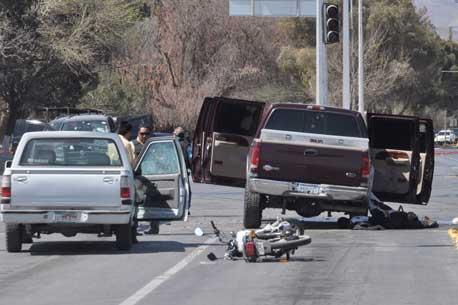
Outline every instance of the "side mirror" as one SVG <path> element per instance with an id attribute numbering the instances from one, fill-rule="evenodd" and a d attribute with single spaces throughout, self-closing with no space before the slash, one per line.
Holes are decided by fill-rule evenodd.
<path id="1" fill-rule="evenodd" d="M 12 162 L 12 160 L 9 160 L 5 162 L 5 168 L 11 168 Z"/>

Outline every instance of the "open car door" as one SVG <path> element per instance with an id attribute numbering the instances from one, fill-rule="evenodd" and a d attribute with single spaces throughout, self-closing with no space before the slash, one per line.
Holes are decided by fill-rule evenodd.
<path id="1" fill-rule="evenodd" d="M 428 120 L 423 120 L 416 117 L 375 114 L 369 113 L 367 117 L 371 160 L 374 171 L 371 191 L 381 200 L 388 202 L 419 204 L 427 203 L 430 196 L 434 163 L 434 156 L 432 122 Z"/>
<path id="2" fill-rule="evenodd" d="M 135 170 L 137 205 L 136 219 L 140 221 L 161 220 L 186 220 L 190 203 L 190 188 L 188 175 L 182 150 L 178 142 L 172 137 L 159 137 L 148 140 L 138 158 Z"/>
<path id="3" fill-rule="evenodd" d="M 249 151 L 250 145 L 255 135 L 262 116 L 265 103 L 250 101 L 225 98 L 219 97 L 213 98 L 206 98 L 203 103 L 194 135 L 193 144 L 193 156 L 192 160 L 193 178 L 195 182 L 239 186 L 243 186 L 246 178 L 246 158 Z"/>

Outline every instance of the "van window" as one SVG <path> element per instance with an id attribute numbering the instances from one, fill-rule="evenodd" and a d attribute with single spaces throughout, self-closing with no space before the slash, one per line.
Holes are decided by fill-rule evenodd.
<path id="1" fill-rule="evenodd" d="M 28 142 L 21 158 L 20 165 L 25 166 L 114 166 L 121 166 L 122 162 L 116 145 L 113 140 L 107 139 L 77 138 L 57 138 L 55 139 L 34 139 Z"/>
<path id="2" fill-rule="evenodd" d="M 216 113 L 214 131 L 220 133 L 237 134 L 247 136 L 254 136 L 257 130 L 260 114 L 261 116 L 262 105 L 243 103 L 237 103 L 221 102 L 218 106 Z"/>
<path id="3" fill-rule="evenodd" d="M 275 109 L 271 115 L 267 123 L 265 128 L 269 129 L 320 134 L 350 137 L 363 137 L 362 133 L 358 125 L 356 116 L 351 115 L 321 111 L 314 111 L 295 109 Z"/>

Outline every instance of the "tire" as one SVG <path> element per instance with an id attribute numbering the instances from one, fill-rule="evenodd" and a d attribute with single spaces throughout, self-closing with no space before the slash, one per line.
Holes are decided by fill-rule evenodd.
<path id="1" fill-rule="evenodd" d="M 7 252 L 15 253 L 20 252 L 21 252 L 22 248 L 22 234 L 23 230 L 21 225 L 13 224 L 7 224 L 6 227 L 6 246 Z"/>
<path id="2" fill-rule="evenodd" d="M 117 226 L 116 237 L 116 246 L 118 250 L 120 250 L 127 251 L 131 249 L 132 245 L 132 228 L 131 223 L 127 223 L 129 224 L 125 224 L 119 225 Z"/>
<path id="3" fill-rule="evenodd" d="M 243 222 L 245 228 L 250 229 L 256 229 L 261 226 L 262 214 L 262 208 L 264 196 L 258 193 L 254 193 L 249 191 L 245 189 L 244 205 L 244 209 Z"/>
<path id="4" fill-rule="evenodd" d="M 283 239 L 270 243 L 271 247 L 271 249 L 279 249 L 286 250 L 295 249 L 299 247 L 299 246 L 303 246 L 311 243 L 311 238 L 308 236 L 300 236 L 296 239 L 289 240 Z"/>

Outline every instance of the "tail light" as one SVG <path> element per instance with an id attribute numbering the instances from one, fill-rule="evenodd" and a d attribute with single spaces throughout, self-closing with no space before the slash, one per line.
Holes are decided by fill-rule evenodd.
<path id="1" fill-rule="evenodd" d="M 250 172 L 254 174 L 257 174 L 260 160 L 261 148 L 261 143 L 258 141 L 254 141 L 252 147 L 251 146 L 250 157 Z"/>
<path id="2" fill-rule="evenodd" d="M 256 252 L 256 248 L 255 243 L 253 240 L 249 240 L 245 242 L 245 254 L 247 258 L 254 258 L 257 256 Z"/>
<path id="3" fill-rule="evenodd" d="M 368 178 L 370 173 L 370 163 L 368 153 L 364 153 L 362 157 L 362 161 L 361 174 L 362 178 Z"/>
<path id="4" fill-rule="evenodd" d="M 121 177 L 120 186 L 120 195 L 121 199 L 130 199 L 130 188 L 128 182 L 128 177 L 124 176 Z"/>
<path id="5" fill-rule="evenodd" d="M 9 176 L 3 176 L 2 179 L 1 194 L 2 196 L 1 203 L 9 204 L 11 200 L 11 176 L 7 175 Z"/>

